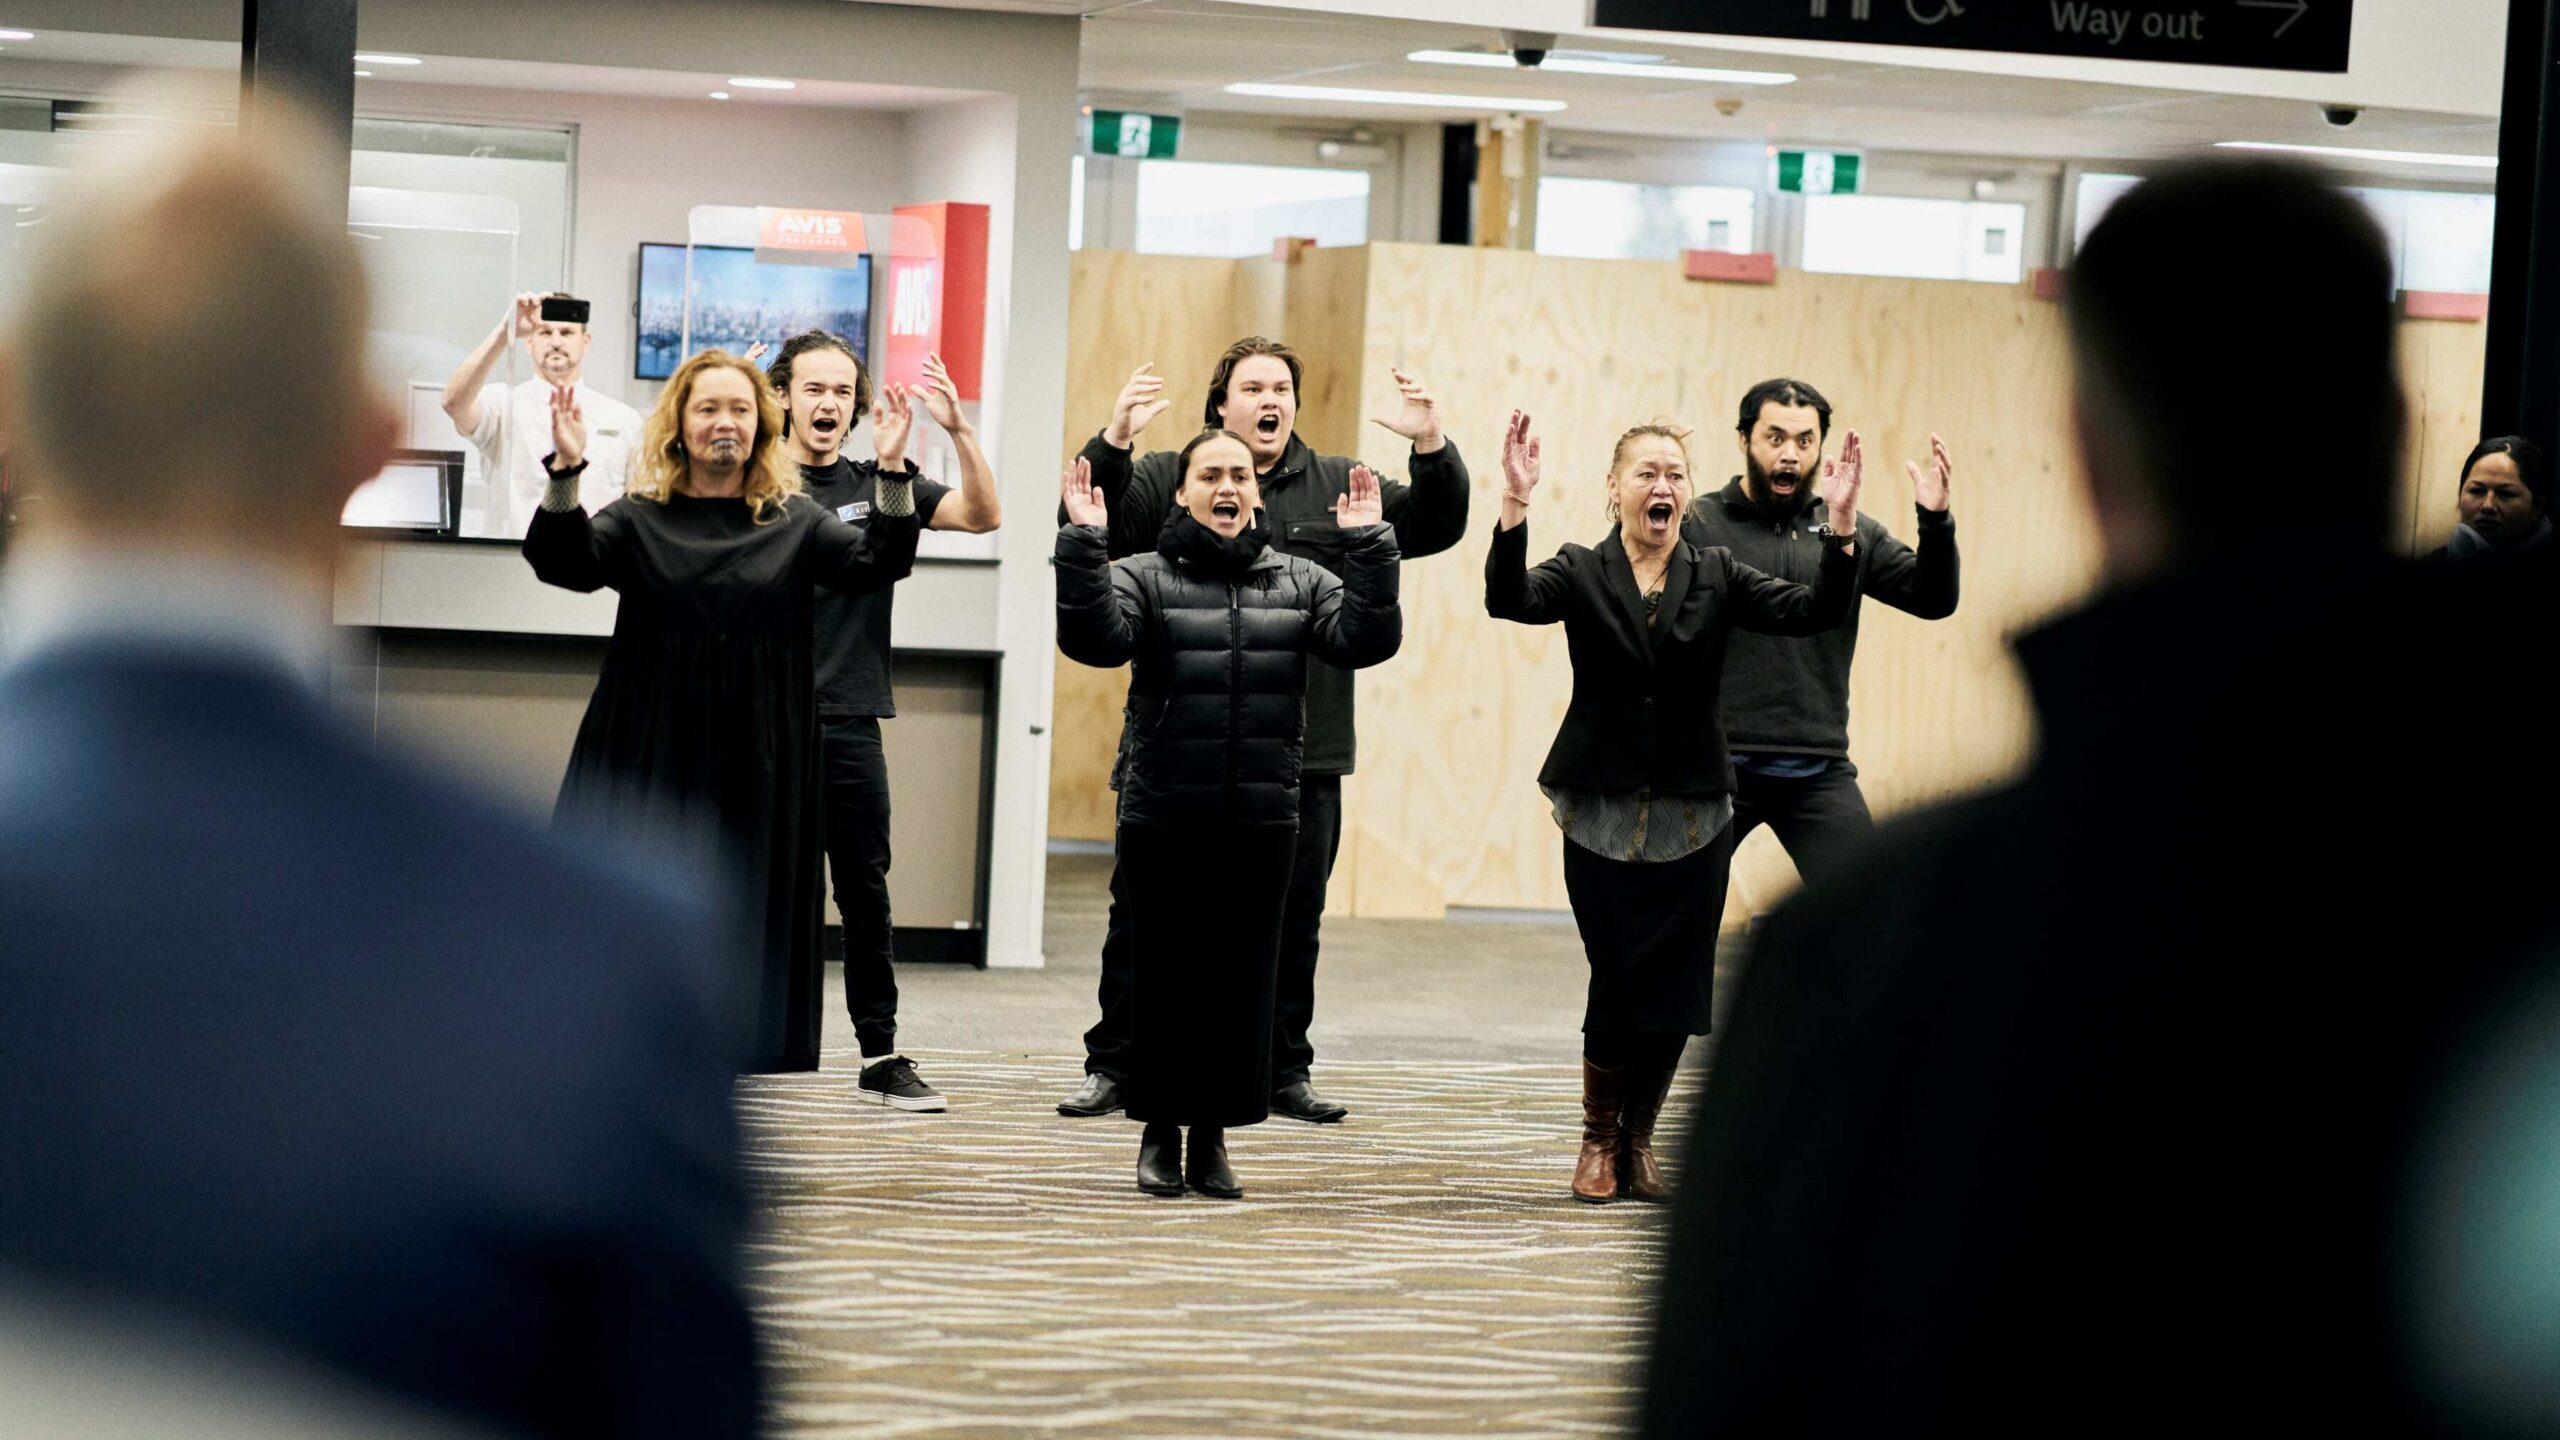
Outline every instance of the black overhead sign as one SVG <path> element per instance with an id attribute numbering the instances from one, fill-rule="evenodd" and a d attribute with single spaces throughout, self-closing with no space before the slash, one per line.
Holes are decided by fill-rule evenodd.
<path id="1" fill-rule="evenodd" d="M 1834 41 L 2336 73 L 2347 71 L 2352 0 L 1593 0 L 1593 25 L 1780 39 Z"/>

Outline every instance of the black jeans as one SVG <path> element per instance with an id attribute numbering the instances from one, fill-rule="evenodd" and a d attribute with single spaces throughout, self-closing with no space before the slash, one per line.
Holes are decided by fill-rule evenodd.
<path id="1" fill-rule="evenodd" d="M 1737 768 L 1733 829 L 1736 846 L 1761 824 L 1769 825 L 1808 884 L 1830 877 L 1875 825 L 1858 783 L 1856 766 L 1846 759 L 1835 759 L 1822 773 L 1801 779 L 1778 779 L 1758 776 Z"/>
<path id="2" fill-rule="evenodd" d="M 876 1057 L 894 1051 L 898 992 L 895 980 L 891 913 L 886 878 L 890 865 L 890 794 L 877 717 L 831 717 L 821 721 L 825 843 L 836 904 L 843 920 L 845 997 L 863 1055 Z"/>
<path id="3" fill-rule="evenodd" d="M 1283 914 L 1272 1042 L 1273 1089 L 1307 1079 L 1314 1054 L 1307 1038 L 1314 1004 L 1313 985 L 1319 954 L 1321 920 L 1341 835 L 1341 776 L 1310 776 L 1301 781 L 1299 830 Z M 1098 993 L 1101 1018 L 1085 1035 L 1086 1070 L 1126 1082 L 1130 1068 L 1131 1023 L 1129 1007 L 1131 963 L 1126 887 L 1115 861 Z"/>

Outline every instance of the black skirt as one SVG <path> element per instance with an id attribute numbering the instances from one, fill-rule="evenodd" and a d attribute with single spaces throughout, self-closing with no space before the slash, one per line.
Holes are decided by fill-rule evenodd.
<path id="1" fill-rule="evenodd" d="M 1710 843 L 1680 861 L 1638 864 L 1607 858 L 1565 839 L 1564 878 L 1591 971 L 1583 1030 L 1701 1035 L 1709 1033 L 1712 978 L 1733 847 L 1733 826 L 1729 823 Z"/>
<path id="2" fill-rule="evenodd" d="M 1116 854 L 1127 896 L 1132 964 L 1131 1045 L 1126 1114 L 1139 1122 L 1232 1127 L 1257 1124 L 1267 1118 L 1272 1085 L 1271 1048 L 1281 924 L 1296 840 L 1294 825 L 1119 826 Z"/>

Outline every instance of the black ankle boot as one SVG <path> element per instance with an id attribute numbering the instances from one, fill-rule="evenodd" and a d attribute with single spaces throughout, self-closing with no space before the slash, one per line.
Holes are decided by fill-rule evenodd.
<path id="1" fill-rule="evenodd" d="M 1141 1190 L 1154 1195 L 1177 1196 L 1184 1191 L 1182 1133 L 1177 1125 L 1150 1123 L 1144 1129 L 1137 1166 L 1137 1185 Z"/>
<path id="2" fill-rule="evenodd" d="M 1244 1192 L 1229 1164 L 1223 1128 L 1195 1125 L 1190 1131 L 1190 1149 L 1185 1173 L 1190 1187 L 1215 1198 L 1239 1199 Z"/>

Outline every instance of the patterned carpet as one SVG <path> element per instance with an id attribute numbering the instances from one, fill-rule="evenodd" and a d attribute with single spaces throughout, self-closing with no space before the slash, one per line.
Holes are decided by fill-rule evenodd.
<path id="1" fill-rule="evenodd" d="M 1303 1437 L 1539 1437 L 1618 1434 L 1633 1392 L 1664 1217 L 1654 1206 L 1582 1206 L 1566 1190 L 1578 1132 L 1578 1072 L 1564 1065 L 1328 1062 L 1319 1080 L 1354 1115 L 1327 1128 L 1277 1120 L 1230 1135 L 1244 1201 L 1150 1198 L 1133 1188 L 1138 1126 L 1120 1117 L 1066 1120 L 1052 1106 L 1080 1077 L 1068 1058 L 916 1051 L 923 1073 L 954 1099 L 948 1115 L 900 1115 L 854 1097 L 854 1056 L 830 1050 L 819 1074 L 751 1080 L 741 1089 L 752 1166 L 768 1207 L 754 1274 L 780 1393 L 780 1434 L 829 1437 L 1176 1436 Z M 1675 1093 L 1666 1129 L 1688 1109 Z"/>

